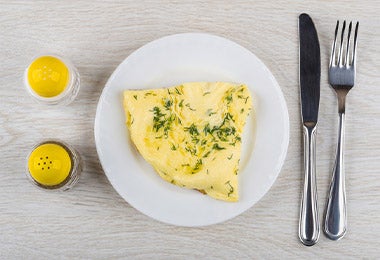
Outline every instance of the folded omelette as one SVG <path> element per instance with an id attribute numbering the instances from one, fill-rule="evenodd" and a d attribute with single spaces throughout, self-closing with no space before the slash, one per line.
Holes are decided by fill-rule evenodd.
<path id="1" fill-rule="evenodd" d="M 126 117 L 126 122 L 132 141 L 145 160 L 152 165 L 157 172 L 164 180 L 181 187 L 198 190 L 214 198 L 226 201 L 237 201 L 239 197 L 238 182 L 239 163 L 241 152 L 241 138 L 246 120 L 252 107 L 251 95 L 246 85 L 235 84 L 220 82 L 194 82 L 168 88 L 144 90 L 125 90 L 123 103 Z"/>

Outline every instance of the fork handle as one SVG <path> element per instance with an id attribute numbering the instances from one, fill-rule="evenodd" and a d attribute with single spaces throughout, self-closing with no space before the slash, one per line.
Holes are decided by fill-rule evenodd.
<path id="1" fill-rule="evenodd" d="M 344 145 L 345 113 L 340 111 L 339 116 L 339 131 L 335 162 L 332 174 L 332 178 L 331 182 L 329 195 L 327 203 L 325 218 L 325 225 L 324 230 L 327 237 L 333 240 L 338 240 L 344 236 L 346 232 L 347 228 L 347 220 L 346 199 L 345 182 L 344 159 Z"/>
<path id="2" fill-rule="evenodd" d="M 320 231 L 319 225 L 318 214 L 317 199 L 316 176 L 315 172 L 316 172 L 316 125 L 311 126 L 303 125 L 304 147 L 304 185 L 301 203 L 299 225 L 299 237 L 302 243 L 307 246 L 311 246 L 315 244 L 318 240 Z"/>

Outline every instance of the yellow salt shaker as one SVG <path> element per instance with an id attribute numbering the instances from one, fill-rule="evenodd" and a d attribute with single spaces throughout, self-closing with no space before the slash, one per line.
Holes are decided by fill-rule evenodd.
<path id="1" fill-rule="evenodd" d="M 76 68 L 68 59 L 52 54 L 46 54 L 34 58 L 27 68 L 24 74 L 24 83 L 31 95 L 39 102 L 51 105 L 66 105 L 73 101 L 79 92 L 80 84 L 80 79 L 79 74 Z"/>
<path id="2" fill-rule="evenodd" d="M 82 170 L 82 162 L 79 153 L 71 146 L 59 140 L 47 140 L 34 146 L 27 159 L 27 175 L 33 184 L 40 188 L 48 190 L 67 190 L 74 186 L 78 182 L 80 174 Z"/>

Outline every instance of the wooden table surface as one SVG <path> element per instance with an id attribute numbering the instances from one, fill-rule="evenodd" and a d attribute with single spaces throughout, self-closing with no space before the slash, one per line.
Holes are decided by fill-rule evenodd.
<path id="1" fill-rule="evenodd" d="M 380 2 L 376 0 L 318 1 L 265 0 L 253 1 L 171 1 L 0 1 L 0 200 L 0 259 L 105 258 L 177 259 L 182 258 L 242 259 L 263 258 L 380 258 L 380 253 L 380 163 L 380 133 L 379 129 L 380 67 Z M 119 63 L 139 47 L 159 37 L 184 32 L 204 32 L 219 35 L 235 41 L 255 53 L 270 69 L 279 83 L 286 99 L 290 117 L 290 142 L 286 160 L 278 179 L 268 193 L 251 209 L 230 221 L 202 228 L 188 228 L 172 226 L 155 221 L 135 210 L 118 195 L 108 181 L 99 162 L 94 143 L 93 124 L 98 99 L 107 79 Z M 302 148 L 298 80 L 298 42 L 297 19 L 300 12 L 307 12 L 312 16 L 319 34 L 322 63 L 321 92 L 317 154 L 317 176 L 320 216 L 323 212 L 333 163 L 337 133 L 337 100 L 327 81 L 327 65 L 336 19 L 360 20 L 356 85 L 347 99 L 346 158 L 348 217 L 348 234 L 338 242 L 330 241 L 322 233 L 318 244 L 312 247 L 304 247 L 298 240 L 298 221 L 302 176 Z M 27 154 L 34 143 L 47 137 L 59 138 L 75 146 L 82 155 L 86 166 L 79 182 L 71 191 L 63 193 L 48 193 L 37 189 L 28 182 L 24 173 Z M 66 108 L 48 107 L 35 103 L 23 87 L 23 72 L 32 56 L 42 52 L 58 53 L 72 60 L 79 70 L 82 82 L 79 97 Z"/>

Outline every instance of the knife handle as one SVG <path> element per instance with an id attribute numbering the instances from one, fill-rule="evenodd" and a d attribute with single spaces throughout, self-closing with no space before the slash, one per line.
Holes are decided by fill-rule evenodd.
<path id="1" fill-rule="evenodd" d="M 344 143 L 344 137 L 345 113 L 339 113 L 339 132 L 335 163 L 333 171 L 326 211 L 325 216 L 325 225 L 324 230 L 327 237 L 333 240 L 338 240 L 344 236 L 346 232 L 347 228 L 347 219 L 346 200 L 345 183 L 344 160 L 344 155 L 343 151 Z"/>
<path id="2" fill-rule="evenodd" d="M 316 124 L 309 125 L 306 123 L 303 127 L 304 151 L 304 185 L 301 203 L 299 225 L 299 237 L 302 243 L 307 246 L 312 246 L 318 241 L 320 232 L 318 214 L 317 199 L 316 176 Z"/>

